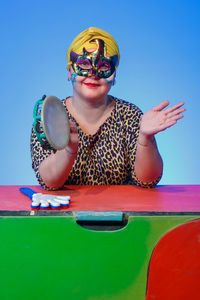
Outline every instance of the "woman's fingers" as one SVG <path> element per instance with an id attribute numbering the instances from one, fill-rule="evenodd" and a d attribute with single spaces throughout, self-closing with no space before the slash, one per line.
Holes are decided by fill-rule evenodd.
<path id="1" fill-rule="evenodd" d="M 167 114 L 172 112 L 180 108 L 180 107 L 184 105 L 184 102 L 179 102 L 179 103 L 172 106 L 166 109 L 165 111 Z"/>
<path id="2" fill-rule="evenodd" d="M 168 102 L 167 100 L 162 102 L 153 108 L 146 112 L 143 116 L 141 124 L 141 131 L 149 135 L 153 134 L 157 134 L 158 132 L 163 131 L 168 128 L 176 124 L 176 123 L 179 119 L 183 118 L 183 114 L 182 114 L 185 110 L 185 108 L 181 107 L 185 104 L 182 102 L 180 102 L 166 109 L 163 108 L 166 108 L 169 104 L 169 100 Z"/>
<path id="3" fill-rule="evenodd" d="M 154 107 L 153 108 L 154 111 L 160 111 L 169 105 L 169 101 L 167 100 L 166 100 L 162 102 L 161 103 Z"/>
<path id="4" fill-rule="evenodd" d="M 180 115 L 175 115 L 169 118 L 168 117 L 168 121 L 172 121 L 176 120 L 176 121 L 184 117 L 183 116 L 182 114 L 178 114 Z"/>
<path id="5" fill-rule="evenodd" d="M 75 153 L 77 152 L 79 140 L 78 130 L 77 126 L 75 122 L 71 120 L 69 120 L 70 128 L 70 135 L 69 142 L 67 146 L 68 150 L 68 152 Z M 69 150 L 70 148 L 70 152 Z"/>
<path id="6" fill-rule="evenodd" d="M 166 129 L 176 124 L 177 120 L 169 120 L 167 121 L 161 125 L 160 125 L 158 133 L 159 132 L 164 131 Z"/>
<path id="7" fill-rule="evenodd" d="M 166 109 L 165 109 L 165 113 L 167 114 L 177 110 L 178 109 L 185 104 L 183 103 L 185 102 L 179 102 L 179 103 L 172 106 Z M 165 108 L 169 105 L 169 101 L 167 100 L 166 100 L 162 102 L 161 103 L 154 107 L 153 108 L 154 111 L 160 111 L 164 109 Z M 182 111 L 186 110 L 183 108 L 182 108 L 183 109 Z"/>
<path id="8" fill-rule="evenodd" d="M 170 127 L 175 124 L 177 120 L 183 118 L 183 116 L 181 113 L 185 111 L 185 109 L 186 108 L 180 107 L 184 105 L 184 102 L 180 102 L 166 109 L 162 110 L 165 106 L 166 107 L 169 102 L 170 101 L 164 101 L 152 109 L 155 111 L 157 111 L 158 115 L 162 116 L 161 119 L 160 124 L 159 124 L 161 127 L 166 129 L 166 128 Z M 172 121 L 172 125 L 171 123 Z M 169 124 L 170 122 L 170 126 Z M 163 128 L 162 130 L 164 130 Z"/>
<path id="9" fill-rule="evenodd" d="M 78 133 L 78 130 L 75 122 L 71 120 L 69 120 L 70 128 L 70 132 L 73 133 Z"/>
<path id="10" fill-rule="evenodd" d="M 184 109 L 186 108 L 181 108 L 177 109 L 173 111 L 168 113 L 167 116 L 169 118 L 174 117 L 172 116 L 178 115 L 186 110 Z M 165 112 L 166 114 L 166 111 Z"/>
<path id="11" fill-rule="evenodd" d="M 161 123 L 160 122 L 159 131 L 162 131 L 176 124 L 179 119 L 183 118 L 183 115 L 179 114 L 177 115 L 175 115 L 170 118 L 167 118 L 165 122 Z"/>

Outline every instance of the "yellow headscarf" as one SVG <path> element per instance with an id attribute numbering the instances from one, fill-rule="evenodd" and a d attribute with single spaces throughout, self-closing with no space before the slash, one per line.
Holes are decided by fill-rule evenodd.
<path id="1" fill-rule="evenodd" d="M 101 39 L 105 42 L 107 51 L 107 54 L 111 56 L 116 55 L 118 55 L 118 61 L 117 65 L 119 64 L 120 56 L 119 49 L 117 44 L 115 40 L 110 34 L 105 31 L 98 28 L 92 27 L 90 27 L 79 34 L 72 42 L 70 46 L 67 51 L 67 55 L 68 65 L 67 67 L 68 71 L 72 62 L 70 60 L 70 52 L 72 51 L 78 54 L 82 52 L 83 48 L 87 49 L 94 48 L 95 48 L 95 44 L 94 47 L 92 43 L 92 46 L 90 42 L 93 39 L 98 38 L 96 39 Z"/>

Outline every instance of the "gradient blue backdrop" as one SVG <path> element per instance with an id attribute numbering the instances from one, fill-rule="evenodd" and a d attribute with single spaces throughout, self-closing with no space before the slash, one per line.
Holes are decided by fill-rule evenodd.
<path id="1" fill-rule="evenodd" d="M 13 1 L 8 0 L 1 3 L 0 14 L 1 42 L 0 50 L 1 94 L 1 128 L 0 135 L 1 143 L 0 152 L 1 162 L 0 185 L 18 185 L 37 184 L 31 165 L 29 144 L 32 121 L 32 112 L 34 104 L 43 94 L 56 96 L 62 98 L 72 93 L 71 85 L 67 80 L 66 63 L 66 51 L 72 40 L 79 32 L 91 26 L 98 27 L 106 30 L 116 38 L 120 48 L 121 60 L 117 75 L 117 82 L 110 93 L 137 104 L 144 112 L 167 98 L 173 104 L 183 100 L 187 110 L 183 119 L 172 128 L 157 135 L 157 139 L 160 151 L 164 160 L 164 173 L 161 184 L 200 184 L 199 175 L 200 164 L 199 157 L 199 116 L 200 106 L 199 87 L 200 45 L 199 41 L 200 17 L 200 1 L 164 1 L 144 0 L 136 1 L 132 0 L 70 1 L 63 0 L 51 1 Z"/>

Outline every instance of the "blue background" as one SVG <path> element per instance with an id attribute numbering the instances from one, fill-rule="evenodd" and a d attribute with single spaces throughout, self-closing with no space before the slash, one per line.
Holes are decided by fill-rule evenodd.
<path id="1" fill-rule="evenodd" d="M 37 184 L 31 165 L 29 141 L 32 122 L 32 113 L 34 104 L 43 94 L 50 95 L 55 95 L 61 99 L 72 94 L 71 83 L 67 81 L 66 62 L 66 51 L 74 37 L 83 30 L 91 26 L 102 28 L 114 36 L 120 47 L 121 59 L 117 75 L 117 81 L 110 94 L 117 96 L 134 103 L 145 111 L 167 99 L 173 104 L 184 100 L 186 110 L 185 117 L 173 127 L 157 135 L 157 140 L 164 163 L 164 172 L 161 184 L 200 184 L 199 175 L 200 164 L 199 155 L 199 114 L 200 106 L 199 87 L 200 45 L 199 41 L 200 17 L 200 1 L 153 1 L 116 0 L 104 1 L 63 1 L 59 0 L 55 1 L 12 1 L 6 0 L 1 5 L 0 13 L 1 43 L 0 49 L 1 97 L 1 128 L 0 135 L 1 143 L 0 152 L 1 162 L 0 185 L 18 185 Z"/>

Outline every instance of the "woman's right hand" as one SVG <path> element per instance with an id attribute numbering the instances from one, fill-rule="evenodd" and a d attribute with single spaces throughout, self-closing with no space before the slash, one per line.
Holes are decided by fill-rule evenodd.
<path id="1" fill-rule="evenodd" d="M 72 154 L 76 154 L 78 149 L 79 139 L 78 130 L 76 125 L 74 121 L 69 120 L 70 128 L 70 133 L 69 142 L 66 148 L 66 151 Z"/>

